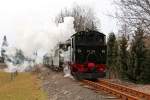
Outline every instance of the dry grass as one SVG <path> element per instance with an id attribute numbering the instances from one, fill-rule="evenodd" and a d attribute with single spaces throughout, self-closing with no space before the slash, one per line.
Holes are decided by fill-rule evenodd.
<path id="1" fill-rule="evenodd" d="M 11 76 L 10 73 L 0 72 L 0 100 L 46 100 L 46 96 L 47 97 L 45 92 L 43 92 L 40 88 L 41 81 L 37 79 L 35 75 L 28 73 L 19 73 L 14 80 L 11 80 Z"/>

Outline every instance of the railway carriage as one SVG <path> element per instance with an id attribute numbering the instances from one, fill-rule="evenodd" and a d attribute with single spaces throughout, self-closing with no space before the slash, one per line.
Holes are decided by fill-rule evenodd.
<path id="1" fill-rule="evenodd" d="M 69 40 L 63 43 L 59 43 L 58 48 L 53 51 L 55 51 L 54 55 L 56 54 L 56 50 L 58 52 L 57 55 L 58 53 L 57 57 L 52 56 L 53 63 L 52 67 L 56 66 L 54 64 L 55 60 L 57 63 L 57 67 L 62 67 L 62 65 L 67 63 L 71 72 L 71 73 L 75 78 L 79 80 L 84 79 L 94 79 L 101 78 L 105 77 L 106 71 L 106 36 L 102 33 L 95 31 L 80 31 L 82 32 L 78 32 L 72 35 Z"/>

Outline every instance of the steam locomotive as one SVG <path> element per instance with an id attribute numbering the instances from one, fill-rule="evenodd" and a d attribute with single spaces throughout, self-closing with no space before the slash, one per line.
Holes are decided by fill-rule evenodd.
<path id="1" fill-rule="evenodd" d="M 78 32 L 72 35 L 69 40 L 68 40 L 63 43 L 62 42 L 57 45 L 54 49 L 52 54 L 49 57 L 45 55 L 44 58 L 43 62 L 45 65 L 49 65 L 49 67 L 55 70 L 60 70 L 64 68 L 64 66 L 68 66 L 68 70 L 69 68 L 72 75 L 74 78 L 79 80 L 86 79 L 96 79 L 105 77 L 106 73 L 106 37 L 104 34 L 97 31 L 80 31 L 82 32 Z"/>

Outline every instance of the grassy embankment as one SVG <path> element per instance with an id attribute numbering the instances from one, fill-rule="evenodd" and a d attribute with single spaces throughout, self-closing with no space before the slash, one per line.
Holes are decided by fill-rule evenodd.
<path id="1" fill-rule="evenodd" d="M 11 76 L 10 73 L 1 72 L 0 70 L 0 100 L 46 100 L 47 95 L 46 94 L 45 92 L 44 92 L 40 89 L 41 81 L 36 78 L 36 76 L 30 73 L 19 73 L 14 80 L 11 80 Z"/>

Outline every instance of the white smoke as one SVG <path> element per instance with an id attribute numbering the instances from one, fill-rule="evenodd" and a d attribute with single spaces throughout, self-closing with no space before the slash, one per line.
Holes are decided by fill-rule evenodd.
<path id="1" fill-rule="evenodd" d="M 70 51 L 71 53 L 70 48 L 69 46 L 68 50 L 63 52 L 64 61 L 63 68 L 64 68 L 63 71 L 65 75 L 64 76 L 64 77 L 68 77 L 73 79 L 73 75 L 72 77 L 70 67 L 68 61 L 69 63 L 71 58 L 70 57 Z"/>
<path id="2" fill-rule="evenodd" d="M 74 26 L 73 24 L 74 18 L 72 17 L 65 17 L 63 23 L 58 24 L 58 27 L 55 23 L 51 22 L 49 23 L 45 29 L 40 29 L 41 27 L 38 29 L 34 31 L 34 30 L 29 28 L 28 26 L 27 29 L 23 29 L 22 31 L 20 30 L 22 32 L 17 33 L 17 42 L 16 40 L 17 48 L 18 48 L 22 49 L 25 53 L 25 54 L 30 56 L 34 51 L 40 50 L 44 50 L 48 52 L 57 44 L 57 42 L 61 41 L 65 41 L 66 40 L 75 32 L 73 26 Z"/>
<path id="3" fill-rule="evenodd" d="M 30 71 L 31 69 L 35 64 L 36 63 L 38 62 L 36 60 L 37 58 L 33 55 L 30 57 L 31 61 L 27 60 L 24 60 L 22 63 L 16 64 L 19 59 L 19 61 L 21 60 L 16 57 L 17 49 L 17 48 L 12 47 L 10 48 L 8 47 L 4 50 L 6 51 L 5 54 L 6 55 L 5 60 L 6 65 L 7 63 L 7 68 L 3 70 L 5 71 L 8 72 L 13 72 L 18 71 L 19 72 Z M 32 61 L 34 59 L 36 62 Z"/>
<path id="4" fill-rule="evenodd" d="M 42 57 L 44 53 L 49 53 L 54 47 L 58 42 L 62 42 L 68 39 L 69 39 L 70 36 L 75 33 L 73 26 L 74 26 L 73 24 L 74 18 L 72 17 L 65 17 L 64 20 L 64 22 L 57 25 L 52 21 L 42 27 L 34 27 L 32 23 L 25 25 L 20 25 L 22 26 L 18 27 L 16 37 L 16 48 L 22 50 L 25 56 L 29 57 L 36 59 L 36 60 L 35 63 L 39 63 L 42 62 L 42 59 L 37 56 L 36 58 L 35 57 L 33 54 L 34 52 L 38 52 L 38 55 L 42 55 L 40 56 Z M 21 72 L 26 70 L 30 68 L 30 67 L 34 65 L 33 63 L 25 62 L 24 63 L 24 64 L 18 66 L 11 64 L 13 63 L 7 62 L 8 66 L 8 68 L 4 71 L 11 72 L 17 70 Z M 11 57 L 15 55 L 15 50 L 8 48 L 10 49 L 6 50 L 6 55 L 7 53 L 8 57 Z"/>

